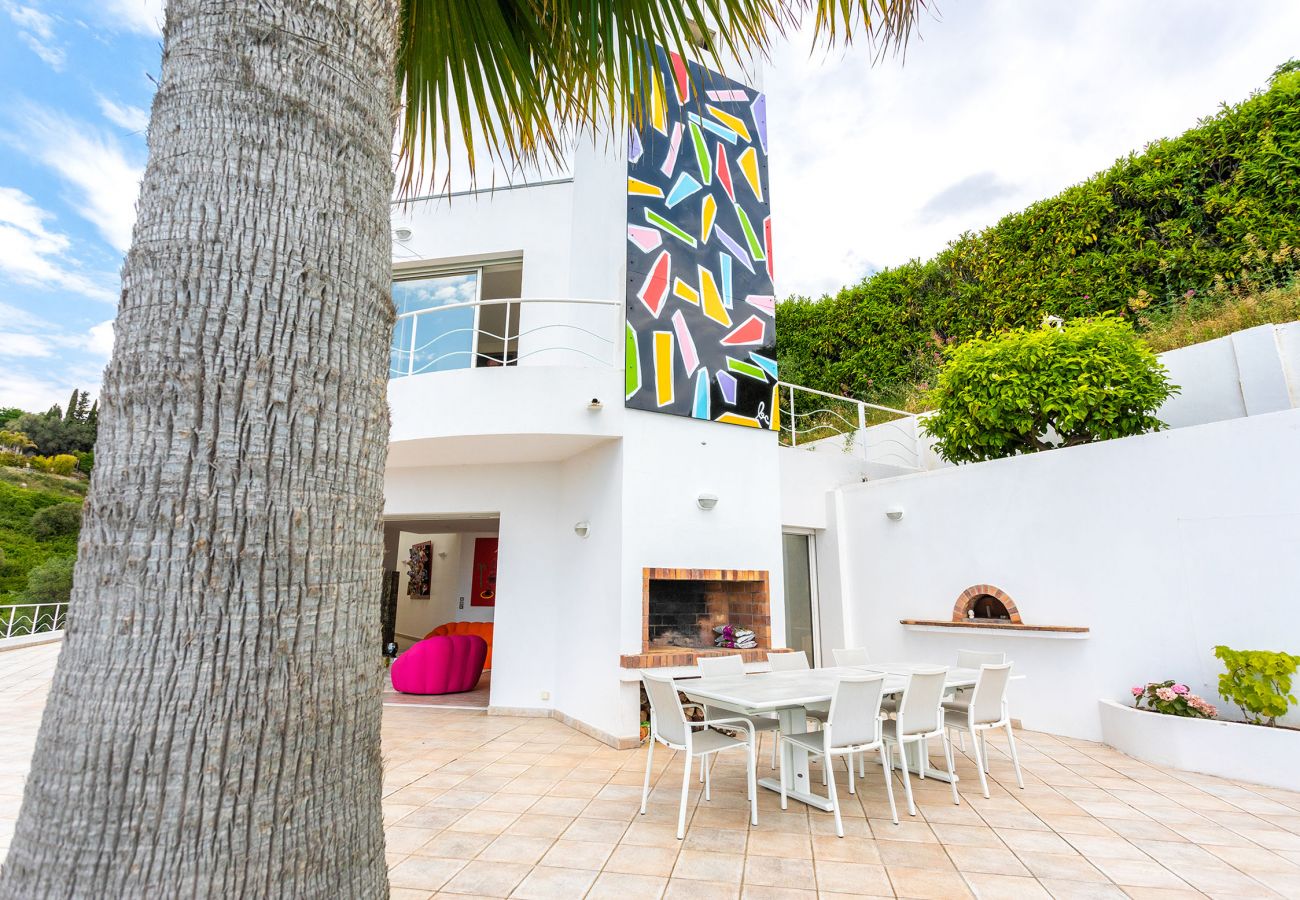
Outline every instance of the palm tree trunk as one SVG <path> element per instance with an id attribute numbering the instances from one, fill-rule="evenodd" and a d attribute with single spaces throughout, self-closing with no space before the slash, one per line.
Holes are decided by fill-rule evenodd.
<path id="1" fill-rule="evenodd" d="M 387 350 L 392 322 L 389 237 L 395 0 L 170 0 L 136 231 L 125 267 L 115 346 L 101 394 L 96 465 L 84 519 L 69 624 L 0 889 L 3 898 L 254 896 L 370 898 L 387 896 L 381 812 L 379 615 L 382 485 L 387 436 Z"/>

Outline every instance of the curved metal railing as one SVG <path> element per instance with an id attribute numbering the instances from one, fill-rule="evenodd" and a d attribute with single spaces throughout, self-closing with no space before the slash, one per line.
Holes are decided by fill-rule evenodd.
<path id="1" fill-rule="evenodd" d="M 21 604 L 0 606 L 0 635 L 4 638 L 21 637 L 62 630 L 66 617 L 68 602 L 52 602 L 37 604 Z"/>
<path id="2" fill-rule="evenodd" d="M 564 361 L 615 367 L 621 364 L 619 349 L 620 301 L 583 298 L 499 298 L 450 304 L 408 314 L 400 318 L 413 319 L 409 346 L 393 346 L 390 365 L 390 378 L 441 371 L 480 367 L 518 366 L 522 361 L 545 355 L 560 355 Z M 538 313 L 547 303 L 578 311 L 603 308 L 611 311 L 605 334 L 596 329 L 588 316 L 578 321 L 541 320 L 521 328 L 528 320 L 539 319 Z M 504 328 L 499 332 L 481 323 L 484 308 L 503 307 Z M 439 320 L 431 317 L 443 317 L 447 327 L 435 329 L 429 339 L 421 341 L 421 323 L 434 324 Z M 467 325 L 452 321 L 452 317 L 472 313 L 473 323 Z"/>
<path id="3" fill-rule="evenodd" d="M 797 446 L 843 438 L 845 451 L 855 452 L 869 460 L 907 468 L 920 468 L 920 449 L 916 440 L 915 415 L 909 412 L 780 381 L 780 443 L 785 446 Z"/>

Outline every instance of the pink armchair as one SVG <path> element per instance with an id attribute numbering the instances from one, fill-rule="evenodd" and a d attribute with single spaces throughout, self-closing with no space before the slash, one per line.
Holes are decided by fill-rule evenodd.
<path id="1" fill-rule="evenodd" d="M 483 638 L 473 635 L 448 635 L 429 638 L 418 642 L 395 660 L 390 668 L 392 686 L 398 692 L 429 695 L 465 692 L 473 689 L 481 677 L 487 653 L 487 643 Z"/>

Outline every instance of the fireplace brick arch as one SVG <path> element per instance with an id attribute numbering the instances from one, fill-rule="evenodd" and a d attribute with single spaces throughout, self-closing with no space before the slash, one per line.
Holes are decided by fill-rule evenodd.
<path id="1" fill-rule="evenodd" d="M 998 587 L 987 584 L 979 584 L 969 587 L 960 594 L 954 605 L 952 617 L 954 622 L 966 621 L 968 612 L 980 598 L 987 596 L 995 599 L 1001 603 L 1005 608 L 1012 624 L 1022 624 L 1021 616 L 1013 599 Z"/>

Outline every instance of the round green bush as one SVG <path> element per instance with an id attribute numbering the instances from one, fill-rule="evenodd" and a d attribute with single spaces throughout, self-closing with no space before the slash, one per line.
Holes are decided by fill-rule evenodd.
<path id="1" fill-rule="evenodd" d="M 75 556 L 71 555 L 55 556 L 29 572 L 27 587 L 22 596 L 23 602 L 34 603 L 68 602 L 73 584 L 73 572 L 75 564 Z"/>
<path id="2" fill-rule="evenodd" d="M 31 520 L 32 533 L 37 539 L 46 540 L 63 535 L 79 532 L 81 517 L 81 507 L 80 503 L 66 502 L 44 507 L 34 513 Z"/>

